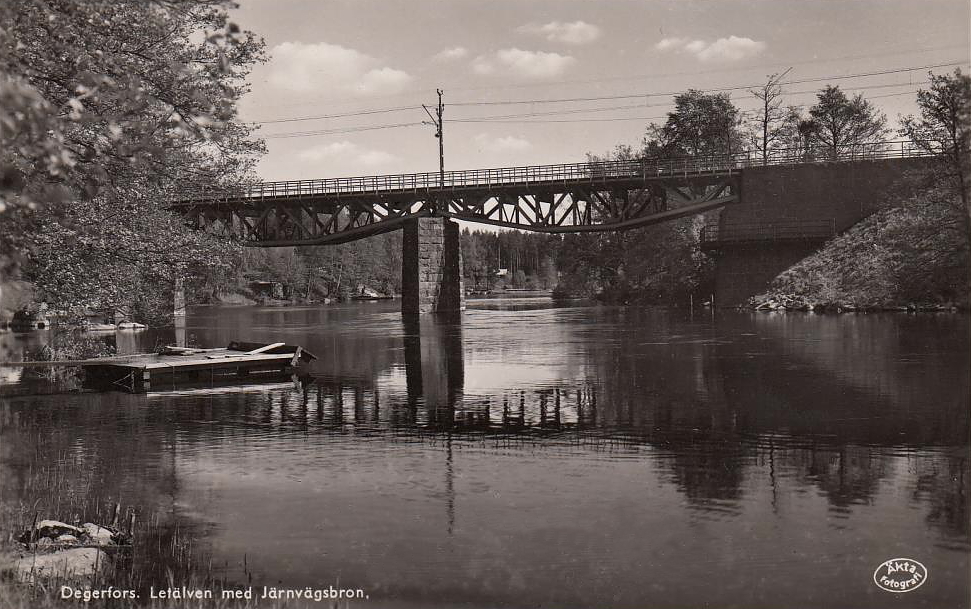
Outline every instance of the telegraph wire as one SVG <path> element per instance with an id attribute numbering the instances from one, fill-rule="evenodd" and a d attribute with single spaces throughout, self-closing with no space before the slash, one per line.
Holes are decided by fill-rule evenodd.
<path id="1" fill-rule="evenodd" d="M 739 72 L 770 68 L 780 68 L 788 66 L 832 63 L 840 61 L 848 61 L 886 57 L 898 55 L 910 55 L 940 51 L 947 51 L 957 49 L 966 49 L 968 45 L 951 45 L 947 46 L 894 51 L 885 53 L 835 57 L 794 62 L 790 61 L 775 63 L 696 71 L 687 71 L 612 77 L 603 78 L 550 81 L 539 83 L 529 83 L 514 85 L 505 85 L 497 88 L 506 89 L 516 89 L 581 84 L 586 84 L 632 80 L 640 80 L 699 75 L 718 74 L 729 72 Z M 488 87 L 464 87 L 451 89 L 457 91 L 493 90 L 498 87 L 486 86 Z"/>
<path id="2" fill-rule="evenodd" d="M 567 98 L 547 100 L 483 101 L 477 102 L 455 102 L 444 105 L 459 106 L 478 106 L 562 103 L 588 101 L 601 101 L 656 97 L 669 97 L 683 93 L 684 91 L 660 93 L 643 93 L 580 98 Z M 363 116 L 407 111 L 420 109 L 421 105 L 374 108 L 341 113 L 262 120 L 263 121 L 249 121 L 257 124 L 273 124 Z M 966 60 L 953 62 L 846 75 L 841 75 L 792 80 L 780 83 L 780 85 L 798 84 L 874 76 L 909 72 L 926 69 L 968 64 Z M 708 93 L 746 90 L 761 85 L 748 85 L 697 90 Z M 892 85 L 874 85 L 870 87 L 849 87 L 846 89 L 859 90 L 883 87 L 896 86 Z M 642 104 L 636 107 L 651 107 L 651 104 Z"/>
<path id="3" fill-rule="evenodd" d="M 571 114 L 601 112 L 608 111 L 673 106 L 673 101 L 655 104 L 632 104 L 626 105 L 549 111 L 464 118 L 451 120 L 454 122 L 501 122 L 506 119 L 548 116 Z M 895 83 L 889 84 L 871 85 L 845 88 L 847 91 L 856 90 L 866 90 L 886 88 L 914 86 L 910 83 Z M 819 90 L 802 90 L 804 91 L 787 92 L 783 95 L 793 95 L 816 94 Z M 802 106 L 795 104 L 789 104 L 795 106 Z M 873 96 L 868 99 L 878 98 Z M 898 95 L 904 93 L 894 93 Z"/>
<path id="4" fill-rule="evenodd" d="M 736 72 L 799 65 L 825 64 L 837 62 L 879 58 L 900 55 L 909 55 L 957 49 L 967 49 L 966 44 L 912 49 L 903 49 L 880 53 L 823 58 L 794 62 L 790 61 L 778 63 L 758 64 L 736 67 L 697 71 L 687 71 L 612 77 L 592 79 L 582 79 L 549 81 L 511 85 L 492 85 L 485 87 L 463 87 L 449 88 L 454 91 L 468 91 L 529 88 L 609 82 L 628 80 L 638 80 L 711 74 L 715 73 Z M 305 102 L 285 104 L 273 104 L 273 107 L 288 107 L 318 104 L 322 102 L 333 103 L 342 103 L 350 101 L 357 101 L 358 98 L 343 97 L 345 98 L 319 98 Z M 426 94 L 426 89 L 410 89 L 395 94 L 372 96 L 372 99 L 391 98 Z M 266 107 L 266 104 L 261 104 L 256 107 Z"/>
<path id="5" fill-rule="evenodd" d="M 456 123 L 501 123 L 528 124 L 636 121 L 649 121 L 666 119 L 668 115 L 647 117 L 620 117 L 565 119 L 550 119 L 536 118 L 532 120 L 518 120 L 536 117 L 583 113 L 670 106 L 670 103 L 645 105 L 643 104 L 570 110 L 470 118 L 457 118 L 450 121 Z M 269 134 L 263 135 L 263 139 L 281 139 L 350 133 L 375 130 L 409 127 L 424 124 L 421 122 L 391 124 L 340 128 Z M 918 93 L 919 88 L 906 91 L 867 97 L 867 99 L 877 99 Z M 847 90 L 882 88 L 898 86 L 912 86 L 908 83 L 887 85 L 874 85 L 866 87 L 852 87 Z M 785 93 L 788 95 L 794 95 L 818 93 L 814 90 Z M 751 114 L 753 110 L 740 110 L 741 114 Z M 804 107 L 804 104 L 793 104 L 794 107 Z"/>
<path id="6" fill-rule="evenodd" d="M 289 132 L 260 135 L 264 139 L 283 139 L 301 137 L 350 133 L 386 129 L 411 127 L 420 125 L 423 123 L 419 121 L 417 122 L 377 125 L 340 128 L 295 132 Z"/>
<path id="7" fill-rule="evenodd" d="M 654 93 L 647 92 L 607 96 L 520 100 L 462 102 L 452 102 L 446 105 L 457 106 L 478 106 L 559 103 L 586 101 L 602 101 L 637 98 L 658 97 L 667 97 L 685 93 L 683 91 Z M 838 75 L 786 81 L 778 84 L 784 86 L 788 85 L 848 79 L 910 72 L 921 70 L 960 65 L 971 63 L 967 60 L 957 60 L 943 63 L 845 75 Z M 759 83 L 742 86 L 723 87 L 703 89 L 693 89 L 704 93 L 724 92 L 749 89 L 761 86 L 765 83 Z"/>
<path id="8" fill-rule="evenodd" d="M 569 119 L 545 119 L 535 117 L 553 116 L 672 106 L 672 102 L 647 103 L 588 108 L 576 108 L 538 112 L 452 119 L 453 123 L 552 123 L 607 122 L 638 120 L 659 120 L 667 117 L 624 117 Z M 523 100 L 488 102 L 458 102 L 444 105 L 461 106 L 485 106 L 600 101 L 657 97 L 673 97 L 686 91 L 661 93 L 647 93 L 581 98 L 571 98 L 548 100 Z M 263 139 L 282 139 L 351 133 L 376 130 L 402 128 L 421 125 L 420 121 L 412 122 L 374 125 L 339 127 L 325 129 L 263 134 Z M 944 63 L 892 69 L 854 74 L 791 80 L 779 84 L 784 85 L 849 79 L 910 72 L 927 69 L 967 64 L 971 62 L 964 60 Z M 421 105 L 368 109 L 352 112 L 262 121 L 262 124 L 270 124 L 372 115 L 418 109 Z M 913 86 L 913 83 L 890 83 L 847 87 L 846 90 L 867 90 L 907 86 Z M 746 90 L 760 85 L 748 85 L 696 90 L 707 93 Z M 868 99 L 898 96 L 918 92 L 914 90 L 884 95 L 872 96 Z M 819 92 L 814 90 L 787 92 L 784 95 L 799 95 Z M 515 120 L 533 118 L 535 120 Z"/>
<path id="9" fill-rule="evenodd" d="M 295 117 L 257 121 L 250 121 L 261 124 L 268 124 L 294 122 L 350 117 L 379 114 L 421 109 L 421 105 L 403 106 L 387 108 L 369 109 L 365 110 L 342 113 L 323 115 Z"/>
<path id="10" fill-rule="evenodd" d="M 486 122 L 528 124 L 533 123 L 570 123 L 593 122 L 641 121 L 649 121 L 666 119 L 667 115 L 644 117 L 621 117 L 566 119 L 510 120 L 519 116 L 525 117 L 530 115 L 510 115 L 502 117 L 486 117 L 466 119 L 452 119 L 451 122 L 464 123 L 473 123 Z M 408 127 L 424 124 L 421 122 L 341 128 L 298 132 L 291 132 L 265 135 L 264 138 L 280 139 L 290 137 L 299 137 L 347 133 L 372 130 Z M 577 110 L 567 112 L 587 112 L 652 107 L 641 105 L 624 106 L 604 108 Z M 876 99 L 918 93 L 918 88 L 906 91 L 867 97 L 867 99 Z M 800 91 L 787 94 L 792 95 L 815 93 L 817 91 Z M 901 84 L 873 86 L 874 88 L 888 86 L 911 86 L 905 82 Z M 754 110 L 740 110 L 740 115 L 752 114 Z M 798 104 L 794 107 L 803 107 Z"/>
<path id="11" fill-rule="evenodd" d="M 613 117 L 601 118 L 557 119 L 516 120 L 496 119 L 490 120 L 468 119 L 454 119 L 450 122 L 477 123 L 481 122 L 486 123 L 492 122 L 497 123 L 524 124 L 565 123 L 606 122 L 635 121 L 651 121 L 668 119 L 667 115 L 647 117 Z M 866 99 L 877 99 L 918 93 L 918 88 L 907 91 L 871 96 Z M 740 110 L 740 114 L 745 115 L 755 114 L 755 110 Z M 816 91 L 798 92 L 791 94 L 808 93 L 815 93 Z M 805 107 L 805 105 L 795 105 L 791 107 Z M 895 86 L 909 86 L 907 83 Z M 636 106 L 642 108 L 646 106 Z"/>

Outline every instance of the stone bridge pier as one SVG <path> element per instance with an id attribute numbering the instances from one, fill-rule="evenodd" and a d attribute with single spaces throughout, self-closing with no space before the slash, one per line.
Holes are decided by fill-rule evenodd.
<path id="1" fill-rule="evenodd" d="M 402 285 L 402 312 L 406 314 L 417 314 L 441 312 L 457 312 L 465 309 L 465 299 L 463 281 L 459 226 L 455 221 L 441 217 L 418 217 L 405 223 L 403 230 Z"/>

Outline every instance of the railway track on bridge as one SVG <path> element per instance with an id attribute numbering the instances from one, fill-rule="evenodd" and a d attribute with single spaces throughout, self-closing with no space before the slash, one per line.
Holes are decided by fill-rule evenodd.
<path id="1" fill-rule="evenodd" d="M 553 233 L 626 230 L 717 209 L 739 200 L 739 173 L 753 167 L 804 164 L 808 162 L 846 162 L 928 156 L 926 151 L 910 142 L 893 142 L 850 147 L 826 159 L 808 159 L 801 151 L 781 150 L 766 161 L 747 152 L 704 157 L 624 160 L 453 171 L 306 180 L 265 182 L 229 191 L 193 192 L 170 206 L 200 229 L 236 238 L 254 246 L 319 245 L 345 242 L 395 230 L 414 217 L 437 216 L 524 230 Z"/>

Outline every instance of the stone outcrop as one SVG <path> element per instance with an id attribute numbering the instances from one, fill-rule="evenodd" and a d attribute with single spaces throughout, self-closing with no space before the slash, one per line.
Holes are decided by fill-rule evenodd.
<path id="1" fill-rule="evenodd" d="M 47 554 L 39 554 L 24 556 L 16 562 L 17 580 L 24 582 L 35 582 L 39 580 L 56 577 L 61 580 L 81 580 L 93 578 L 97 573 L 104 572 L 111 567 L 111 560 L 107 554 L 99 548 L 87 547 L 78 547 Z"/>

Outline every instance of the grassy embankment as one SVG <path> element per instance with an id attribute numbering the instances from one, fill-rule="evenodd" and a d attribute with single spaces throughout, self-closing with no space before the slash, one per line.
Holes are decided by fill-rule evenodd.
<path id="1" fill-rule="evenodd" d="M 941 229 L 953 223 L 953 217 L 940 207 L 927 205 L 888 209 L 871 216 L 827 243 L 817 252 L 799 262 L 776 277 L 766 293 L 750 298 L 749 306 L 758 309 L 862 311 L 871 310 L 890 310 L 931 311 L 969 309 L 969 262 L 968 249 L 960 232 Z"/>

